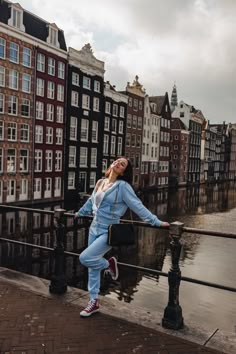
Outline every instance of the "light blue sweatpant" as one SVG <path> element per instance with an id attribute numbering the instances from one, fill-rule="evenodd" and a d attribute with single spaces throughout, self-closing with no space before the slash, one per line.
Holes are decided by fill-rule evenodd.
<path id="1" fill-rule="evenodd" d="M 90 227 L 89 232 L 88 247 L 81 253 L 79 258 L 81 263 L 88 268 L 88 289 L 90 296 L 90 300 L 97 299 L 100 289 L 100 284 L 101 270 L 105 269 L 109 266 L 109 262 L 103 257 L 105 253 L 107 253 L 112 247 L 107 244 L 108 230 L 108 226 L 101 225 L 93 221 Z"/>

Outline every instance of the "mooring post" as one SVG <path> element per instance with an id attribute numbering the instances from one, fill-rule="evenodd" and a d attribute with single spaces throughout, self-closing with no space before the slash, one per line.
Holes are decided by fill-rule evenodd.
<path id="1" fill-rule="evenodd" d="M 55 260 L 55 264 L 54 273 L 51 278 L 51 282 L 49 288 L 50 292 L 53 293 L 58 294 L 62 294 L 66 292 L 67 290 L 67 286 L 65 274 L 64 269 L 64 241 L 65 231 L 64 214 L 65 210 L 63 209 L 56 209 L 54 212 L 54 224 L 56 232 L 56 246 L 54 250 Z"/>
<path id="2" fill-rule="evenodd" d="M 179 267 L 179 263 L 181 248 L 182 247 L 180 241 L 184 224 L 178 221 L 170 224 L 170 234 L 171 240 L 170 244 L 172 263 L 170 270 L 168 274 L 169 292 L 169 299 L 168 304 L 164 312 L 164 316 L 162 320 L 162 325 L 163 327 L 176 330 L 182 328 L 184 324 L 182 313 L 182 309 L 179 303 L 179 289 L 181 277 L 181 272 Z"/>

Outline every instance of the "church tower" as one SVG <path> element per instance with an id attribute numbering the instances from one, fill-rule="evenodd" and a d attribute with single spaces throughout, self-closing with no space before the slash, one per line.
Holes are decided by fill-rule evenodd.
<path id="1" fill-rule="evenodd" d="M 173 112 L 174 111 L 176 106 L 178 105 L 177 90 L 176 85 L 174 84 L 171 96 L 171 112 Z"/>

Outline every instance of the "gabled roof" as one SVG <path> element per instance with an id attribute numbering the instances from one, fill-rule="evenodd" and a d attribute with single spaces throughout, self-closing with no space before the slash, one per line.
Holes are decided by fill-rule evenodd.
<path id="1" fill-rule="evenodd" d="M 166 95 L 164 96 L 150 96 L 149 98 L 149 102 L 151 103 L 155 103 L 157 108 L 157 111 L 153 113 L 156 113 L 160 115 L 161 115 L 163 106 L 165 102 L 166 96 Z"/>
<path id="2" fill-rule="evenodd" d="M 183 122 L 180 118 L 172 118 L 171 121 L 171 129 L 174 129 L 187 130 L 187 129 L 184 123 Z"/>
<path id="3" fill-rule="evenodd" d="M 47 26 L 51 25 L 55 27 L 55 24 L 50 24 L 50 23 L 31 13 L 24 9 L 23 10 L 23 23 L 25 27 L 25 33 L 36 38 L 45 42 L 47 42 L 48 32 L 49 34 L 49 27 Z M 1 22 L 7 25 L 9 19 L 11 15 L 10 8 L 11 4 L 16 4 L 9 2 L 11 1 L 0 0 L 0 22 Z M 58 36 L 59 48 L 62 50 L 67 51 L 66 43 L 65 41 L 64 32 L 60 29 L 58 29 Z"/>

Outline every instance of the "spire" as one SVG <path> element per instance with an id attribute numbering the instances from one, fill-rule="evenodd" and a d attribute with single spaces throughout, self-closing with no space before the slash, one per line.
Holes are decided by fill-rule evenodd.
<path id="1" fill-rule="evenodd" d="M 176 109 L 174 108 L 178 105 L 177 90 L 176 85 L 174 82 L 174 84 L 171 96 L 171 112 L 172 112 Z"/>

